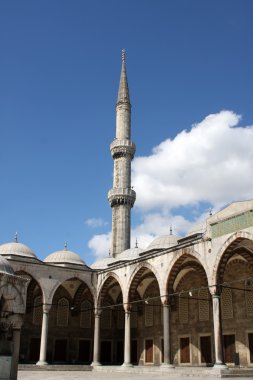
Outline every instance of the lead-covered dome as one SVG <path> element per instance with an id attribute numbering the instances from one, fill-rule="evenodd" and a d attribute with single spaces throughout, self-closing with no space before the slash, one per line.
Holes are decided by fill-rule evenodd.
<path id="1" fill-rule="evenodd" d="M 180 237 L 172 234 L 169 235 L 159 236 L 152 241 L 147 248 L 147 250 L 160 249 L 164 249 L 172 247 L 178 244 L 178 239 L 179 241 Z"/>
<path id="2" fill-rule="evenodd" d="M 21 243 L 17 242 L 9 242 L 11 243 L 6 243 L 1 245 L 0 248 L 0 255 L 7 256 L 17 256 L 21 257 L 32 258 L 37 259 L 37 258 L 34 252 L 27 246 Z"/>
<path id="3" fill-rule="evenodd" d="M 107 257 L 102 259 L 101 259 L 93 263 L 91 266 L 92 269 L 105 269 L 109 266 L 108 265 L 113 264 L 113 262 L 116 262 L 116 259 L 112 257 Z"/>
<path id="4" fill-rule="evenodd" d="M 124 251 L 120 254 L 117 257 L 118 260 L 132 260 L 138 258 L 140 253 L 144 252 L 144 250 L 140 248 L 136 247 L 135 248 L 131 248 Z"/>
<path id="5" fill-rule="evenodd" d="M 0 255 L 0 273 L 14 274 L 14 271 L 10 264 L 6 258 Z"/>
<path id="6" fill-rule="evenodd" d="M 74 252 L 67 249 L 63 249 L 65 250 L 60 250 L 52 253 L 45 258 L 44 261 L 45 263 L 49 263 L 51 264 L 64 266 L 75 265 L 79 265 L 83 266 L 86 265 L 79 255 Z"/>

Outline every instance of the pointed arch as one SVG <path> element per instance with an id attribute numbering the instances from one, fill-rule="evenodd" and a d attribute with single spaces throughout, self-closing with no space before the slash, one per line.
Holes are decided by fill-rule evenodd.
<path id="1" fill-rule="evenodd" d="M 161 284 L 160 277 L 157 271 L 150 263 L 146 262 L 142 262 L 134 269 L 128 283 L 126 293 L 126 298 L 124 302 L 126 303 L 130 302 L 133 297 L 134 299 L 134 293 L 139 282 L 144 273 L 147 269 L 152 273 L 158 284 L 159 292 L 161 297 Z"/>
<path id="2" fill-rule="evenodd" d="M 227 262 L 229 259 L 233 251 L 238 248 L 244 248 L 248 261 L 253 261 L 253 236 L 251 233 L 244 231 L 238 231 L 228 238 L 224 243 L 218 252 L 216 258 L 213 270 L 212 280 L 212 284 L 216 284 L 220 282 L 221 273 L 223 273 Z M 247 255 L 246 251 L 251 252 Z"/>

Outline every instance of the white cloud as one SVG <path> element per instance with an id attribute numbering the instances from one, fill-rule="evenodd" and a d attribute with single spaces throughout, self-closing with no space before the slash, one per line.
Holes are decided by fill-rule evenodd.
<path id="1" fill-rule="evenodd" d="M 101 218 L 90 218 L 86 220 L 85 219 L 85 224 L 89 226 L 90 227 L 94 228 L 101 227 L 108 225 L 108 223 Z"/>
<path id="2" fill-rule="evenodd" d="M 208 216 L 208 209 L 203 210 L 203 204 L 211 206 L 214 211 L 218 211 L 223 206 L 233 201 L 253 198 L 253 126 L 239 127 L 240 116 L 231 111 L 223 111 L 207 116 L 204 120 L 196 124 L 188 131 L 182 131 L 173 140 L 167 139 L 154 148 L 150 156 L 142 157 L 136 157 L 132 165 L 132 183 L 137 194 L 135 208 L 141 216 L 141 223 L 132 230 L 132 237 L 131 246 L 135 246 L 135 239 L 138 238 L 138 246 L 144 248 L 157 236 L 169 234 L 170 226 L 174 227 L 172 233 L 183 236 L 196 223 Z M 96 235 L 90 240 L 89 245 L 97 259 L 108 255 L 111 237 L 111 233 L 100 235 Z M 189 217 L 179 216 L 177 208 L 187 209 Z"/>
<path id="3" fill-rule="evenodd" d="M 111 231 L 110 233 L 97 235 L 94 235 L 90 241 L 88 242 L 88 246 L 91 250 L 92 251 L 96 261 L 102 258 L 107 257 L 109 256 L 109 252 L 111 244 Z"/>
<path id="4" fill-rule="evenodd" d="M 253 126 L 245 128 L 237 126 L 241 117 L 230 111 L 221 111 L 220 113 L 209 115 L 201 122 L 193 126 L 190 131 L 182 131 L 173 140 L 167 139 L 153 149 L 152 154 L 146 157 L 137 157 L 132 164 L 133 171 L 132 182 L 137 193 L 136 207 L 144 211 L 155 209 L 172 209 L 181 206 L 197 205 L 201 202 L 208 202 L 215 207 L 223 205 L 234 200 L 243 199 L 252 197 L 253 181 L 252 171 L 253 167 Z"/>

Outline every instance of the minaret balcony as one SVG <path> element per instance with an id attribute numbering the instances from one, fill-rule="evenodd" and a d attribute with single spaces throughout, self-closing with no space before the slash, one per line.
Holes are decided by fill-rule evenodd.
<path id="1" fill-rule="evenodd" d="M 111 143 L 110 148 L 111 154 L 113 158 L 117 158 L 118 156 L 122 156 L 129 155 L 131 158 L 132 159 L 134 155 L 135 151 L 136 148 L 134 143 L 130 140 L 126 139 L 119 139 L 115 138 L 113 142 Z"/>
<path id="2" fill-rule="evenodd" d="M 136 199 L 136 193 L 133 189 L 129 188 L 117 188 L 109 190 L 108 195 L 108 199 L 110 203 L 111 207 L 112 207 L 117 204 L 119 205 L 122 204 L 130 204 L 131 207 L 133 207 L 133 205 Z"/>

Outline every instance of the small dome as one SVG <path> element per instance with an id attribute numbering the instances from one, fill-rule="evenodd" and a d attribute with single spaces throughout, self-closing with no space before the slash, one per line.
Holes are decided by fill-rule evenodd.
<path id="1" fill-rule="evenodd" d="M 138 258 L 140 253 L 144 252 L 144 250 L 140 248 L 136 247 L 135 248 L 131 248 L 124 251 L 116 257 L 118 261 L 123 260 L 132 260 Z"/>
<path id="2" fill-rule="evenodd" d="M 67 266 L 67 264 L 82 265 L 86 265 L 85 263 L 78 254 L 75 253 L 66 249 L 58 251 L 57 251 L 47 256 L 44 260 L 45 263 L 49 263 L 57 265 L 62 265 Z"/>
<path id="3" fill-rule="evenodd" d="M 27 246 L 21 243 L 17 242 L 12 242 L 10 243 L 6 243 L 1 245 L 0 248 L 0 255 L 7 256 L 13 255 L 17 256 L 33 258 L 37 259 L 37 258 L 34 252 Z"/>
<path id="4" fill-rule="evenodd" d="M 190 236 L 198 233 L 202 233 L 206 231 L 206 222 L 205 220 L 203 221 L 198 223 L 192 226 L 188 232 L 186 236 Z"/>
<path id="5" fill-rule="evenodd" d="M 105 269 L 107 268 L 109 264 L 111 264 L 116 261 L 116 259 L 112 257 L 106 257 L 106 258 L 99 260 L 93 263 L 91 266 L 92 269 Z"/>
<path id="6" fill-rule="evenodd" d="M 178 239 L 180 239 L 180 237 L 172 234 L 168 235 L 166 235 L 155 238 L 149 245 L 147 248 L 147 250 L 160 249 L 164 249 L 172 247 L 178 244 Z"/>
<path id="7" fill-rule="evenodd" d="M 6 258 L 0 255 L 0 273 L 14 274 L 14 270 L 13 269 Z"/>

